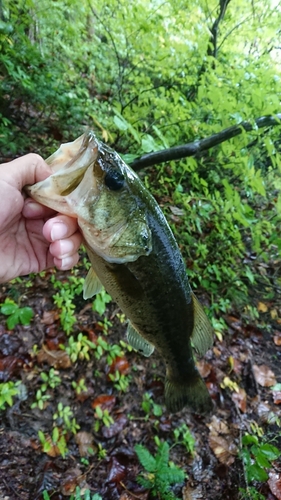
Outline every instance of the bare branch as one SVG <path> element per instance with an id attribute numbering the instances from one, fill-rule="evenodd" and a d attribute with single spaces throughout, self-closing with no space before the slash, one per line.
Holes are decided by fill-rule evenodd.
<path id="1" fill-rule="evenodd" d="M 212 28 L 210 29 L 211 35 L 209 42 L 209 45 L 207 53 L 209 56 L 213 56 L 215 59 L 217 56 L 217 52 L 218 50 L 217 45 L 219 30 L 219 25 L 222 20 L 223 20 L 227 7 L 231 0 L 220 0 L 219 5 L 220 3 L 220 9 L 218 17 L 216 19 L 213 24 Z"/>
<path id="2" fill-rule="evenodd" d="M 101 24 L 108 35 L 111 41 L 113 47 L 117 62 L 118 68 L 118 77 L 117 84 L 118 94 L 119 100 L 122 106 L 122 97 L 121 92 L 123 81 L 123 75 L 124 71 L 121 62 L 120 58 L 114 38 L 112 34 L 108 28 L 105 22 L 101 19 L 96 11 L 92 6 L 90 2 L 89 1 L 89 6 L 92 13 L 98 20 Z"/>
<path id="3" fill-rule="evenodd" d="M 217 48 L 219 51 L 223 44 L 230 35 L 243 24 L 249 20 L 252 16 L 250 15 L 243 20 L 235 25 L 223 38 L 221 42 Z"/>
<path id="4" fill-rule="evenodd" d="M 274 116 L 264 116 L 257 119 L 256 118 L 254 126 L 252 123 L 244 121 L 237 125 L 225 129 L 220 132 L 206 138 L 182 145 L 151 153 L 146 154 L 139 158 L 134 160 L 130 165 L 133 169 L 137 171 L 143 168 L 170 161 L 177 160 L 187 157 L 194 156 L 242 133 L 243 130 L 248 131 L 254 130 L 256 128 L 262 128 L 268 126 L 281 125 L 281 113 Z"/>

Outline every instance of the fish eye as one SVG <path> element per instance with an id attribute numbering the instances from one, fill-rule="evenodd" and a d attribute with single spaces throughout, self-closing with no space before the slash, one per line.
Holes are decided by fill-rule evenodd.
<path id="1" fill-rule="evenodd" d="M 123 187 L 124 183 L 124 178 L 123 174 L 118 171 L 111 169 L 106 173 L 104 180 L 106 186 L 111 190 L 115 191 L 119 190 Z"/>

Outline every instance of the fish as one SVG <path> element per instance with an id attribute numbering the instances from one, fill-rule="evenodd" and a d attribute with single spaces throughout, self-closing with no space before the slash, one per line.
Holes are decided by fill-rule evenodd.
<path id="1" fill-rule="evenodd" d="M 85 300 L 93 297 L 104 287 L 128 319 L 127 338 L 129 344 L 145 356 L 150 356 L 155 348 L 163 359 L 166 367 L 166 373 L 164 394 L 167 410 L 172 413 L 180 411 L 185 407 L 198 414 L 207 414 L 213 409 L 213 403 L 207 388 L 196 367 L 193 351 L 202 357 L 213 344 L 213 329 L 207 316 L 191 289 L 184 261 L 174 236 L 166 219 L 155 199 L 136 174 L 112 148 L 97 139 L 93 131 L 88 131 L 73 142 L 62 144 L 58 150 L 46 160 L 53 172 L 47 179 L 25 188 L 26 193 L 36 201 L 63 214 L 76 218 L 84 240 L 91 267 L 85 279 L 83 293 Z"/>

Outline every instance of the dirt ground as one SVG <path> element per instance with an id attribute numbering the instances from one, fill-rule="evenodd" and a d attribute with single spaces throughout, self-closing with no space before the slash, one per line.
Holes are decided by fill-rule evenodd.
<path id="1" fill-rule="evenodd" d="M 170 459 L 186 473 L 186 482 L 171 487 L 175 496 L 187 500 L 233 500 L 251 497 L 247 487 L 251 486 L 268 500 L 281 499 L 279 476 L 281 465 L 278 460 L 271 462 L 268 481 L 247 484 L 245 468 L 239 454 L 243 434 L 255 434 L 261 442 L 269 442 L 280 448 L 281 393 L 271 391 L 271 387 L 281 380 L 281 308 L 276 297 L 266 301 L 262 296 L 252 299 L 260 313 L 257 321 L 250 320 L 246 313 L 234 310 L 224 317 L 227 327 L 221 338 L 215 338 L 214 348 L 197 364 L 214 401 L 214 414 L 204 418 L 185 410 L 173 415 L 169 414 L 163 406 L 160 412 L 153 405 L 163 405 L 164 364 L 156 352 L 148 360 L 135 352 L 125 351 L 113 365 L 130 382 L 125 392 L 115 387 L 109 377 L 110 367 L 105 352 L 99 359 L 90 351 L 89 358 L 71 362 L 59 345 L 67 345 L 67 337 L 60 326 L 59 311 L 51 297 L 56 293 L 50 281 L 52 271 L 43 277 L 37 276 L 31 283 L 29 278 L 0 288 L 0 303 L 10 296 L 23 307 L 29 305 L 36 313 L 29 326 L 18 325 L 10 332 L 6 326 L 6 318 L 1 314 L 0 335 L 0 382 L 21 380 L 20 393 L 10 408 L 0 412 L 0 500 L 42 500 L 44 490 L 54 500 L 70 497 L 78 485 L 82 491 L 88 488 L 106 500 L 146 500 L 152 498 L 152 493 L 138 484 L 137 477 L 143 469 L 134 450 L 136 444 L 143 443 L 154 455 L 156 450 L 155 437 L 170 444 Z M 104 315 L 100 316 L 92 310 L 90 303 L 77 296 L 74 300 L 77 321 L 72 334 L 75 339 L 81 331 L 93 343 L 101 335 L 109 345 L 118 344 L 125 336 L 126 326 L 115 305 L 110 302 Z M 72 417 L 80 427 L 75 434 L 69 431 L 64 434 L 67 449 L 64 458 L 50 438 L 55 425 L 61 433 L 65 427 L 62 418 L 53 419 L 59 402 L 71 409 Z M 41 409 L 30 405 L 36 400 L 36 391 L 42 388 L 41 370 L 48 373 L 52 366 L 60 380 L 59 385 L 44 392 L 49 396 Z M 188 452 L 184 443 L 176 443 L 174 431 L 183 425 L 187 426 L 195 440 L 194 451 Z M 104 395 L 100 406 L 113 418 L 107 427 L 102 420 L 98 427 L 96 406 L 101 402 L 100 395 Z M 38 431 L 43 431 L 51 443 L 50 449 L 45 453 L 38 438 Z M 71 382 L 78 383 L 82 378 L 85 382 L 86 390 L 76 393 Z M 145 411 L 143 405 L 145 392 L 149 394 L 153 400 Z M 67 274 L 57 276 L 63 281 L 67 280 Z M 201 297 L 204 304 L 208 299 Z"/>

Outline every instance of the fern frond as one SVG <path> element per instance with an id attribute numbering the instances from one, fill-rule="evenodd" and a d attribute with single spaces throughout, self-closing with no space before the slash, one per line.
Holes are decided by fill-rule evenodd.
<path id="1" fill-rule="evenodd" d="M 157 467 L 156 460 L 147 449 L 142 445 L 138 445 L 137 443 L 134 448 L 141 464 L 147 471 L 151 473 L 155 472 Z"/>
<path id="2" fill-rule="evenodd" d="M 142 476 L 138 476 L 137 479 L 138 484 L 140 484 L 144 489 L 149 490 L 153 487 L 154 483 L 149 479 L 146 478 Z"/>
<path id="3" fill-rule="evenodd" d="M 157 478 L 168 486 L 174 484 L 181 483 L 185 480 L 185 475 L 184 471 L 176 467 L 168 467 L 162 469 L 158 471 L 157 476 Z"/>
<path id="4" fill-rule="evenodd" d="M 168 466 L 169 454 L 169 446 L 167 442 L 161 442 L 158 448 L 155 458 L 157 470 L 160 471 L 164 468 Z"/>

